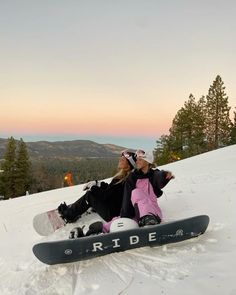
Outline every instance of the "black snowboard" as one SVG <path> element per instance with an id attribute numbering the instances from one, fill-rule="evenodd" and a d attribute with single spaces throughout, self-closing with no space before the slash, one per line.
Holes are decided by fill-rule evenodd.
<path id="1" fill-rule="evenodd" d="M 148 226 L 136 229 L 85 237 L 71 240 L 69 239 L 58 241 L 53 241 L 45 242 L 34 245 L 33 252 L 40 261 L 49 265 L 74 262 L 108 254 L 113 252 L 124 251 L 130 249 L 147 246 L 154 246 L 177 242 L 199 236 L 205 232 L 209 223 L 209 217 L 206 215 L 201 215 L 184 219 L 152 226 Z"/>

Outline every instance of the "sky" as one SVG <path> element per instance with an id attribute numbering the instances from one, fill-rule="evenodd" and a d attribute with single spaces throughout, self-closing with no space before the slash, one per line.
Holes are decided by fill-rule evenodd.
<path id="1" fill-rule="evenodd" d="M 210 86 L 218 74 L 224 81 L 232 112 L 236 106 L 236 61 L 235 57 L 236 47 L 236 24 L 235 13 L 236 1 L 202 0 L 155 1 L 125 0 L 115 1 L 95 0 L 81 1 L 43 0 L 39 1 L 25 0 L 0 1 L 0 98 L 1 104 L 0 127 L 0 137 L 22 137 L 25 141 L 89 139 L 102 143 L 113 143 L 128 147 L 152 149 L 156 146 L 156 140 L 163 134 L 168 134 L 174 117 L 191 93 L 198 99 L 207 93 Z"/>
<path id="2" fill-rule="evenodd" d="M 236 200 L 235 196 L 236 186 L 236 144 L 228 147 L 220 149 L 163 166 L 163 169 L 171 171 L 175 176 L 163 190 L 163 195 L 158 201 L 163 213 L 163 222 L 166 222 L 198 215 L 208 215 L 210 219 L 209 226 L 204 234 L 196 238 L 174 244 L 164 245 L 160 247 L 145 247 L 108 255 L 74 263 L 49 266 L 42 263 L 35 257 L 32 251 L 33 245 L 43 242 L 67 239 L 71 230 L 76 226 L 84 227 L 86 233 L 90 224 L 101 219 L 96 213 L 88 214 L 83 214 L 76 224 L 69 224 L 46 237 L 38 235 L 33 227 L 33 218 L 38 214 L 57 207 L 62 202 L 72 203 L 84 194 L 83 185 L 73 186 L 26 196 L 0 202 L 0 295 L 50 295 L 54 294 L 75 295 L 134 295 L 152 294 L 185 295 L 236 295 L 235 275 L 236 263 L 236 220 L 235 216 Z"/>

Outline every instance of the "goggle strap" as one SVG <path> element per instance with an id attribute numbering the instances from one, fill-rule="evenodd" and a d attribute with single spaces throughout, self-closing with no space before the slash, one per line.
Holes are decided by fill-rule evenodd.
<path id="1" fill-rule="evenodd" d="M 130 156 L 131 157 L 127 158 L 133 167 L 136 167 L 136 164 L 133 158 Z"/>

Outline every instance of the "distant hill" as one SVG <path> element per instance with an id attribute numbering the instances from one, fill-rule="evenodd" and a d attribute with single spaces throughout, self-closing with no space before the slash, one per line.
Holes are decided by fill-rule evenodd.
<path id="1" fill-rule="evenodd" d="M 27 146 L 28 150 L 29 156 L 34 159 L 47 158 L 83 158 L 87 157 L 91 158 L 112 157 L 117 157 L 120 153 L 126 147 L 123 147 L 111 144 L 101 144 L 88 140 L 74 140 L 70 141 L 59 141 L 53 142 L 45 141 L 29 142 L 25 142 Z M 0 139 L 0 158 L 4 158 L 5 148 L 6 150 L 7 139 Z"/>

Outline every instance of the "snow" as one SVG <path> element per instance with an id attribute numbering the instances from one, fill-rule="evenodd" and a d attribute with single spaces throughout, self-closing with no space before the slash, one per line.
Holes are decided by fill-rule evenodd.
<path id="1" fill-rule="evenodd" d="M 192 295 L 198 294 L 217 295 L 236 295 L 236 220 L 235 216 L 236 204 L 235 194 L 236 190 L 236 145 L 234 145 L 160 167 L 172 171 L 176 178 L 165 187 L 163 196 L 159 199 L 166 221 L 195 215 L 206 214 L 210 216 L 210 224 L 205 234 L 197 238 L 174 244 L 154 248 L 146 247 L 113 254 L 80 262 L 61 265 L 49 266 L 38 261 L 32 252 L 32 246 L 40 241 L 60 239 L 68 236 L 70 229 L 75 225 L 69 225 L 48 237 L 41 237 L 33 230 L 32 219 L 36 214 L 56 207 L 63 201 L 69 203 L 74 201 L 83 194 L 82 189 L 83 185 L 60 189 L 0 202 L 0 295 L 24 295 L 92 294 L 145 294 Z M 98 216 L 94 213 L 83 216 L 79 223 L 88 225 L 91 221 L 98 220 Z"/>

